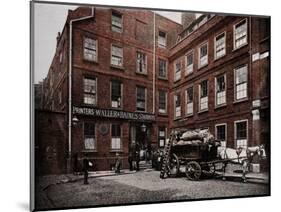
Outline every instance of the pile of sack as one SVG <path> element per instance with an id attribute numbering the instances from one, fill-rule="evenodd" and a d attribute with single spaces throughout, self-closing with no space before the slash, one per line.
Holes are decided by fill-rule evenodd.
<path id="1" fill-rule="evenodd" d="M 181 136 L 179 136 L 179 140 L 174 143 L 174 145 L 181 145 L 194 144 L 194 145 L 198 144 L 198 145 L 203 143 L 204 144 L 210 144 L 214 142 L 215 140 L 214 136 L 209 132 L 209 129 L 197 129 L 195 130 L 189 130 L 181 134 Z"/>

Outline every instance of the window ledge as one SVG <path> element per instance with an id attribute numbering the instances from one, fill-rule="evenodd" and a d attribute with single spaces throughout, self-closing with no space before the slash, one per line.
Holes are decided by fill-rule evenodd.
<path id="1" fill-rule="evenodd" d="M 188 118 L 193 117 L 194 114 L 193 113 L 191 114 L 186 114 L 186 116 L 184 117 Z"/>
<path id="2" fill-rule="evenodd" d="M 94 108 L 97 108 L 97 104 L 93 105 L 94 104 L 88 104 L 83 102 L 82 105 L 82 106 Z"/>
<path id="3" fill-rule="evenodd" d="M 143 72 L 140 72 L 136 71 L 135 73 L 139 75 L 147 76 L 147 74 L 148 76 L 147 71 L 142 73 Z"/>
<path id="4" fill-rule="evenodd" d="M 248 45 L 248 42 L 238 47 L 233 49 L 232 52 L 234 52 Z"/>
<path id="5" fill-rule="evenodd" d="M 110 66 L 111 68 L 120 70 L 124 71 L 126 69 L 122 66 L 116 66 L 111 64 Z"/>
<path id="6" fill-rule="evenodd" d="M 85 150 L 85 149 L 80 152 L 85 153 L 97 153 L 99 151 L 95 150 Z"/>
<path id="7" fill-rule="evenodd" d="M 158 112 L 158 115 L 161 116 L 169 116 L 167 115 L 169 114 L 165 113 Z"/>
<path id="8" fill-rule="evenodd" d="M 123 153 L 123 149 L 110 149 L 110 151 L 108 152 L 113 153 L 118 152 L 119 153 Z"/>
<path id="9" fill-rule="evenodd" d="M 91 60 L 84 58 L 83 57 L 83 61 L 86 62 L 92 63 L 95 64 L 99 64 L 98 60 Z"/>
<path id="10" fill-rule="evenodd" d="M 158 75 L 158 79 L 168 81 L 168 78 L 166 77 L 159 77 Z"/>
<path id="11" fill-rule="evenodd" d="M 219 57 L 215 58 L 214 57 L 214 62 L 215 62 L 225 57 L 226 56 L 226 52 L 225 54 Z"/>
<path id="12" fill-rule="evenodd" d="M 116 110 L 123 110 L 123 107 L 115 108 L 117 107 L 110 107 L 111 109 Z"/>
<path id="13" fill-rule="evenodd" d="M 174 83 L 176 83 L 180 81 L 181 79 L 182 78 L 175 80 L 174 79 Z"/>
<path id="14" fill-rule="evenodd" d="M 216 105 L 214 109 L 218 109 L 226 107 L 228 105 L 225 103 L 221 105 Z"/>
<path id="15" fill-rule="evenodd" d="M 203 113 L 208 112 L 208 109 L 206 109 L 198 111 L 198 114 L 202 114 Z"/>
<path id="16" fill-rule="evenodd" d="M 176 117 L 175 116 L 174 121 L 177 121 L 181 119 L 183 117 L 179 116 L 181 117 Z"/>
<path id="17" fill-rule="evenodd" d="M 233 104 L 236 104 L 248 101 L 250 99 L 247 98 L 243 98 L 245 99 L 235 100 L 234 100 Z"/>
<path id="18" fill-rule="evenodd" d="M 194 71 L 191 72 L 187 74 L 185 74 L 185 78 L 186 77 L 193 75 Z"/>
<path id="19" fill-rule="evenodd" d="M 208 66 L 208 63 L 201 66 L 198 66 L 198 70 L 197 68 L 198 72 L 200 69 L 204 69 L 203 68 Z"/>

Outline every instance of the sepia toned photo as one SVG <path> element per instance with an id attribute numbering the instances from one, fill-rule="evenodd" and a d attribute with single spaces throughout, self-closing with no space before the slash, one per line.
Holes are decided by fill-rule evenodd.
<path id="1" fill-rule="evenodd" d="M 33 101 L 31 105 L 33 128 L 31 146 L 31 210 L 48 210 L 186 201 L 265 196 L 270 196 L 270 17 L 259 14 L 234 14 L 201 12 L 94 5 L 66 4 L 31 1 L 31 88 Z"/>

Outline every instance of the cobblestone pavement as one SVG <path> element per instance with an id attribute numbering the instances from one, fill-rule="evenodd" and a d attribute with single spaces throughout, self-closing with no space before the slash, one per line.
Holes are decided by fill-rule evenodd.
<path id="1" fill-rule="evenodd" d="M 266 195 L 269 194 L 269 188 L 267 184 L 243 183 L 239 180 L 227 181 L 223 181 L 219 179 L 203 179 L 199 181 L 188 181 L 185 177 L 173 178 L 169 178 L 162 180 L 159 177 L 159 172 L 150 170 L 124 175 L 107 176 L 95 178 L 95 177 L 89 179 L 89 185 L 83 185 L 83 180 L 80 179 L 76 180 L 65 181 L 65 183 L 52 184 L 43 188 L 43 186 L 37 186 L 44 190 L 37 190 L 37 209 L 70 207 L 89 206 L 116 204 L 150 202 L 180 200 L 186 200 L 208 198 L 228 197 Z"/>

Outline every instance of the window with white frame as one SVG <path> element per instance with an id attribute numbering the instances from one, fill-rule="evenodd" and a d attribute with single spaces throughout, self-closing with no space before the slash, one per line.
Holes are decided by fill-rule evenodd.
<path id="1" fill-rule="evenodd" d="M 174 102 L 175 108 L 174 112 L 175 110 L 175 118 L 177 118 L 181 116 L 181 98 L 180 94 L 176 94 L 174 97 Z"/>
<path id="2" fill-rule="evenodd" d="M 112 12 L 112 16 L 111 23 L 112 31 L 121 33 L 122 31 L 122 16 L 121 14 L 114 11 Z"/>
<path id="3" fill-rule="evenodd" d="M 215 80 L 216 88 L 216 105 L 218 106 L 222 105 L 226 103 L 226 76 L 225 74 L 223 75 L 218 76 L 215 78 L 216 82 Z"/>
<path id="4" fill-rule="evenodd" d="M 202 110 L 207 110 L 208 108 L 208 82 L 209 81 L 206 80 L 202 81 L 199 85 L 199 92 L 200 96 L 199 101 L 199 108 L 202 112 Z"/>
<path id="5" fill-rule="evenodd" d="M 83 89 L 84 93 L 83 100 L 84 98 L 84 104 L 92 105 L 96 105 L 96 78 L 84 78 L 83 81 L 84 91 Z"/>
<path id="6" fill-rule="evenodd" d="M 225 33 L 226 32 L 222 33 L 215 37 L 215 59 L 219 58 L 225 55 L 226 53 L 226 38 Z"/>
<path id="7" fill-rule="evenodd" d="M 189 87 L 188 89 L 187 87 L 186 94 L 186 115 L 190 115 L 193 114 L 193 87 Z"/>
<path id="8" fill-rule="evenodd" d="M 234 70 L 235 74 L 235 100 L 240 100 L 246 98 L 247 98 L 247 92 L 248 76 L 247 65 L 244 65 Z"/>
<path id="9" fill-rule="evenodd" d="M 162 31 L 159 31 L 158 36 L 158 46 L 164 48 L 166 48 L 166 33 Z"/>
<path id="10" fill-rule="evenodd" d="M 167 79 L 167 61 L 162 59 L 159 59 L 159 78 L 166 79 Z"/>
<path id="11" fill-rule="evenodd" d="M 162 90 L 159 90 L 159 113 L 167 113 L 167 92 Z"/>
<path id="12" fill-rule="evenodd" d="M 193 51 L 189 53 L 186 55 L 186 64 L 185 75 L 187 75 L 193 72 Z"/>
<path id="13" fill-rule="evenodd" d="M 111 81 L 111 107 L 116 108 L 121 108 L 122 106 L 122 87 L 123 87 L 121 82 L 119 81 Z"/>
<path id="14" fill-rule="evenodd" d="M 146 88 L 138 86 L 137 85 L 136 92 L 136 107 L 137 111 L 146 111 Z"/>
<path id="15" fill-rule="evenodd" d="M 137 66 L 136 71 L 140 73 L 146 73 L 147 71 L 147 59 L 146 54 L 141 52 L 137 52 Z"/>
<path id="16" fill-rule="evenodd" d="M 236 121 L 235 124 L 235 134 L 236 148 L 240 147 L 245 148 L 247 148 L 247 132 L 248 128 L 247 124 L 248 126 L 247 120 L 243 120 L 241 121 Z"/>
<path id="17" fill-rule="evenodd" d="M 181 61 L 179 60 L 175 62 L 174 67 L 174 81 L 176 81 L 180 80 L 181 76 Z"/>
<path id="18" fill-rule="evenodd" d="M 200 67 L 204 66 L 208 64 L 208 43 L 206 43 L 202 45 L 199 48 L 199 67 Z"/>
<path id="19" fill-rule="evenodd" d="M 111 65 L 115 66 L 119 66 L 122 67 L 123 65 L 123 48 L 118 46 L 112 45 L 111 52 Z"/>
<path id="20" fill-rule="evenodd" d="M 161 148 L 165 146 L 166 136 L 166 127 L 159 127 L 158 130 L 158 137 L 159 147 Z"/>
<path id="21" fill-rule="evenodd" d="M 245 18 L 244 20 L 243 20 L 234 26 L 234 49 L 236 49 L 246 44 L 247 44 L 247 22 Z"/>
<path id="22" fill-rule="evenodd" d="M 119 124 L 111 124 L 111 149 L 114 150 L 120 150 L 122 147 L 121 130 L 121 125 Z"/>
<path id="23" fill-rule="evenodd" d="M 84 149 L 87 150 L 96 150 L 97 148 L 95 134 L 95 124 L 93 123 L 89 123 L 85 122 L 84 125 Z"/>
<path id="24" fill-rule="evenodd" d="M 216 139 L 219 140 L 222 148 L 226 148 L 227 134 L 227 125 L 225 124 L 219 124 L 215 126 L 216 130 L 215 136 L 216 134 Z"/>
<path id="25" fill-rule="evenodd" d="M 84 38 L 84 52 L 83 50 L 84 59 L 91 61 L 97 61 L 97 40 L 90 38 Z"/>

